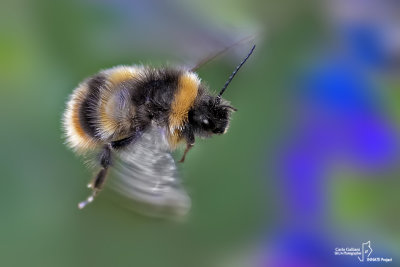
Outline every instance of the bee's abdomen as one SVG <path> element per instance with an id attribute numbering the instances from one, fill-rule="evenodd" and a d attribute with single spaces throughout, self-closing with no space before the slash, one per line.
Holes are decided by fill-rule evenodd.
<path id="1" fill-rule="evenodd" d="M 132 125 L 132 119 L 135 110 L 130 101 L 129 90 L 120 84 L 132 78 L 136 75 L 136 68 L 132 67 L 119 66 L 102 72 L 88 79 L 77 87 L 71 96 L 64 114 L 64 126 L 67 142 L 72 148 L 78 152 L 84 152 L 94 149 L 99 145 L 121 137 L 128 132 Z"/>
<path id="2" fill-rule="evenodd" d="M 85 98 L 80 105 L 79 110 L 79 121 L 81 126 L 87 135 L 94 139 L 99 139 L 99 132 L 102 130 L 99 127 L 99 121 L 100 117 L 99 116 L 98 107 L 100 103 L 100 94 L 103 94 L 102 89 L 105 85 L 106 79 L 105 75 L 99 74 L 89 79 L 87 83 L 87 93 Z"/>
<path id="3" fill-rule="evenodd" d="M 84 152 L 96 148 L 98 144 L 98 140 L 91 135 L 89 129 L 90 128 L 89 123 L 84 122 L 84 118 L 82 118 L 83 111 L 83 107 L 85 107 L 87 102 L 87 97 L 89 93 L 88 83 L 84 82 L 78 86 L 70 97 L 70 99 L 67 104 L 67 108 L 64 114 L 63 124 L 65 133 L 67 139 L 67 143 L 70 147 L 79 152 Z"/>

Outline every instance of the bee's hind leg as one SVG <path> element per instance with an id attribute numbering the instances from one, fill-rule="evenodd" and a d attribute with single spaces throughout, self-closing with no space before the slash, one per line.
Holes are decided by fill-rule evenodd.
<path id="1" fill-rule="evenodd" d="M 93 190 L 91 195 L 84 201 L 80 202 L 78 205 L 79 209 L 83 209 L 85 206 L 93 201 L 95 197 L 102 188 L 106 179 L 108 169 L 111 164 L 112 159 L 111 154 L 111 150 L 116 150 L 121 149 L 125 147 L 130 144 L 134 143 L 142 134 L 145 127 L 136 127 L 132 135 L 123 139 L 110 142 L 109 144 L 104 145 L 99 157 L 100 161 L 101 169 L 92 181 L 92 182 L 87 186 Z"/>
<path id="2" fill-rule="evenodd" d="M 106 144 L 103 148 L 100 154 L 100 164 L 102 168 L 101 169 L 89 185 L 87 186 L 93 190 L 92 194 L 84 201 L 80 202 L 77 206 L 81 209 L 84 208 L 87 204 L 91 203 L 98 192 L 101 190 L 106 178 L 109 166 L 111 165 L 111 144 Z"/>

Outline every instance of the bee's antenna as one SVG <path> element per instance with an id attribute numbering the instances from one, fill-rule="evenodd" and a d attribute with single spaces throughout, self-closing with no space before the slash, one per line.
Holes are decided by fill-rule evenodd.
<path id="1" fill-rule="evenodd" d="M 242 66 L 247 60 L 253 52 L 256 46 L 257 45 L 253 45 L 253 46 L 248 54 L 244 59 L 236 68 L 232 73 L 219 93 L 217 97 L 217 103 L 219 103 L 222 95 L 234 77 Z"/>

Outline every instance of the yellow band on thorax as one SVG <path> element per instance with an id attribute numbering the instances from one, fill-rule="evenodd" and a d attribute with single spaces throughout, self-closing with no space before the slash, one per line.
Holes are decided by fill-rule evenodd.
<path id="1" fill-rule="evenodd" d="M 188 113 L 191 107 L 192 107 L 197 96 L 198 90 L 200 83 L 199 79 L 195 73 L 187 72 L 180 76 L 178 83 L 178 87 L 176 90 L 175 96 L 171 105 L 171 112 L 169 118 L 169 125 L 171 134 L 175 133 L 174 129 L 180 129 L 187 120 L 188 118 Z"/>

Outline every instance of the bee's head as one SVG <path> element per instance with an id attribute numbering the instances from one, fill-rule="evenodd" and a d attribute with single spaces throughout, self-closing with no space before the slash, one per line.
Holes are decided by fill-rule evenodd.
<path id="1" fill-rule="evenodd" d="M 221 90 L 220 91 L 217 96 L 211 96 L 203 93 L 205 92 L 203 85 L 199 87 L 198 100 L 188 114 L 189 122 L 194 129 L 195 132 L 200 135 L 207 136 L 213 134 L 224 134 L 228 128 L 231 113 L 237 110 L 230 105 L 228 101 L 222 99 L 222 95 L 243 64 L 244 64 L 253 52 L 255 48 L 255 44 L 253 46 L 248 54 L 236 68 L 232 73 Z"/>
<path id="2" fill-rule="evenodd" d="M 228 128 L 229 124 L 231 112 L 237 110 L 228 104 L 230 103 L 220 98 L 211 96 L 206 96 L 192 109 L 189 112 L 189 122 L 197 133 L 201 135 L 224 134 Z"/>

